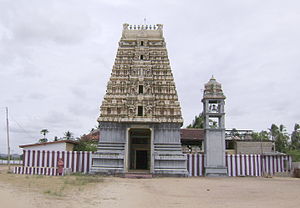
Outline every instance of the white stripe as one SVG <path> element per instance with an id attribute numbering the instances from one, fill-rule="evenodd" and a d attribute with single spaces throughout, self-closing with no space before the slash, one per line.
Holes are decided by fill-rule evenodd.
<path id="1" fill-rule="evenodd" d="M 190 153 L 189 162 L 189 175 L 192 176 L 193 176 L 192 173 L 192 156 Z"/>
<path id="2" fill-rule="evenodd" d="M 55 151 L 54 154 L 54 167 L 57 167 L 57 151 Z"/>
<path id="3" fill-rule="evenodd" d="M 258 155 L 255 154 L 255 162 L 256 166 L 255 171 L 255 176 L 258 176 L 259 175 L 258 171 L 259 173 L 258 169 L 259 171 L 258 159 Z"/>
<path id="4" fill-rule="evenodd" d="M 77 167 L 77 155 L 75 151 L 74 154 L 74 171 L 73 171 L 75 174 Z"/>
<path id="5" fill-rule="evenodd" d="M 249 176 L 250 175 L 249 166 L 249 155 L 245 155 L 246 161 L 246 170 L 247 168 L 246 175 Z"/>
<path id="6" fill-rule="evenodd" d="M 281 172 L 280 163 L 281 159 L 280 161 L 280 157 L 277 157 L 277 162 L 278 172 Z"/>
<path id="7" fill-rule="evenodd" d="M 231 169 L 231 155 L 227 155 L 228 167 L 227 168 L 228 172 L 228 176 L 232 176 Z"/>
<path id="8" fill-rule="evenodd" d="M 199 176 L 202 176 L 203 171 L 203 167 L 202 169 L 203 166 L 202 161 L 203 161 L 203 157 L 202 159 L 203 155 L 201 154 L 199 154 L 199 172 L 200 170 Z"/>
<path id="9" fill-rule="evenodd" d="M 242 166 L 241 164 L 242 171 L 242 175 L 245 176 L 246 176 L 245 169 L 246 166 L 245 161 L 245 155 L 244 154 L 240 155 L 242 156 L 241 161 L 242 159 Z"/>
<path id="10" fill-rule="evenodd" d="M 24 157 L 25 155 L 25 162 L 24 166 L 27 166 L 28 158 L 28 150 L 25 150 Z"/>
<path id="11" fill-rule="evenodd" d="M 252 153 L 250 156 L 251 170 L 250 169 L 251 173 L 251 176 L 254 176 L 254 164 L 253 160 L 254 160 Z"/>
<path id="12" fill-rule="evenodd" d="M 36 154 L 38 154 L 36 150 L 35 152 L 35 156 L 34 161 L 35 159 L 34 163 L 35 165 L 33 166 L 37 167 L 37 161 L 38 155 Z"/>
<path id="13" fill-rule="evenodd" d="M 232 159 L 232 176 L 236 176 L 237 172 L 236 174 L 236 166 L 235 162 L 236 160 L 235 155 L 231 155 Z"/>
<path id="14" fill-rule="evenodd" d="M 240 156 L 238 153 L 236 156 L 237 163 L 237 167 L 238 173 L 237 171 L 237 176 L 240 176 L 240 169 L 241 171 L 240 162 Z"/>

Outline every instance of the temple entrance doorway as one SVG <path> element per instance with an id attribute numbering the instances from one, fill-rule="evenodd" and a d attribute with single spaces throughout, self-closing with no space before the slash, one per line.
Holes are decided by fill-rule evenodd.
<path id="1" fill-rule="evenodd" d="M 151 162 L 151 156 L 150 158 L 151 152 L 151 133 L 150 129 L 130 129 L 129 134 L 129 171 L 140 170 L 149 172 L 150 168 Z"/>

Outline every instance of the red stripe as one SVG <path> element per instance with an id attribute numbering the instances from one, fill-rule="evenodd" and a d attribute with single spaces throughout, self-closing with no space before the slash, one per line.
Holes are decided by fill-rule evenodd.
<path id="1" fill-rule="evenodd" d="M 194 164 L 194 154 L 190 156 L 192 156 L 192 176 L 195 176 L 194 167 L 195 169 Z"/>
<path id="2" fill-rule="evenodd" d="M 85 152 L 82 152 L 82 164 L 81 168 L 82 166 L 81 170 L 82 168 L 81 172 L 84 172 L 84 167 L 85 163 L 84 159 L 85 161 L 85 156 L 86 156 Z"/>
<path id="3" fill-rule="evenodd" d="M 71 162 L 72 166 L 71 169 L 72 167 L 72 172 L 75 172 L 74 162 L 74 158 L 75 152 L 73 150 L 72 155 L 72 161 Z"/>
<path id="4" fill-rule="evenodd" d="M 248 175 L 247 170 L 248 169 L 247 166 L 247 159 L 246 155 L 244 155 L 245 169 L 245 175 Z"/>
<path id="5" fill-rule="evenodd" d="M 257 166 L 256 159 L 257 155 L 253 155 L 253 167 L 254 171 L 253 172 L 254 176 L 257 176 L 256 171 L 256 164 Z"/>
<path id="6" fill-rule="evenodd" d="M 199 177 L 201 175 L 200 170 L 200 156 L 201 155 L 197 154 L 197 172 Z"/>
<path id="7" fill-rule="evenodd" d="M 55 165 L 55 151 L 52 151 L 52 160 L 51 167 L 54 167 Z"/>
<path id="8" fill-rule="evenodd" d="M 62 154 L 62 159 L 64 163 L 64 169 L 66 167 L 65 158 L 65 153 L 67 152 L 63 151 Z"/>
<path id="9" fill-rule="evenodd" d="M 45 154 L 47 154 L 46 167 L 49 167 L 50 163 L 49 159 L 50 161 L 50 151 L 46 151 L 48 152 Z"/>
<path id="10" fill-rule="evenodd" d="M 41 167 L 44 167 L 45 153 L 44 149 L 41 153 L 42 154 L 41 159 Z"/>
<path id="11" fill-rule="evenodd" d="M 70 152 L 68 150 L 67 153 L 67 162 L 66 160 L 67 164 L 67 168 L 69 168 L 70 162 L 70 154 L 69 156 Z"/>
<path id="12" fill-rule="evenodd" d="M 37 167 L 40 167 L 40 150 L 38 150 L 37 153 Z"/>
<path id="13" fill-rule="evenodd" d="M 28 157 L 27 162 L 27 166 L 30 166 L 30 150 L 28 150 L 27 153 L 27 159 Z"/>
<path id="14" fill-rule="evenodd" d="M 242 168 L 242 155 L 238 155 L 240 156 L 240 175 L 243 175 Z"/>
<path id="15" fill-rule="evenodd" d="M 87 171 L 89 174 L 90 160 L 90 152 L 87 152 Z"/>
<path id="16" fill-rule="evenodd" d="M 60 158 L 60 153 L 61 152 L 57 151 L 57 158 L 56 163 L 56 167 L 58 167 L 57 163 Z"/>
<path id="17" fill-rule="evenodd" d="M 235 175 L 233 173 L 233 157 L 234 156 L 230 155 L 230 159 L 231 169 L 231 176 Z"/>
<path id="18" fill-rule="evenodd" d="M 272 159 L 273 157 L 273 175 L 275 172 L 275 157 L 273 155 Z"/>
<path id="19" fill-rule="evenodd" d="M 204 154 L 202 154 L 202 175 L 203 177 L 205 173 L 204 166 Z"/>
<path id="20" fill-rule="evenodd" d="M 238 157 L 239 156 L 235 155 L 235 166 L 236 176 L 240 175 L 238 173 L 239 170 L 238 169 Z"/>
<path id="21" fill-rule="evenodd" d="M 248 156 L 249 166 L 249 175 L 252 176 L 252 172 L 253 168 L 252 165 L 252 159 L 251 155 Z"/>
<path id="22" fill-rule="evenodd" d="M 23 156 L 22 161 L 23 159 L 23 166 L 22 164 L 23 168 L 26 164 L 25 163 L 26 152 L 27 151 L 23 150 Z"/>
<path id="23" fill-rule="evenodd" d="M 32 165 L 34 168 L 35 164 L 35 157 L 36 151 L 33 150 L 32 153 Z"/>
<path id="24" fill-rule="evenodd" d="M 189 173 L 190 171 L 190 167 L 189 163 L 190 159 L 190 154 L 187 154 L 187 169 Z"/>

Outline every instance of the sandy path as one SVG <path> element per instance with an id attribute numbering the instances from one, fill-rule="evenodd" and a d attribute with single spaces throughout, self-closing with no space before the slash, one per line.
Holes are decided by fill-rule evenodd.
<path id="1" fill-rule="evenodd" d="M 129 208 L 141 207 L 146 208 L 182 207 L 189 208 L 199 207 L 230 208 L 265 208 L 269 207 L 276 208 L 282 207 L 289 208 L 299 207 L 300 201 L 300 179 L 292 178 L 234 178 L 230 177 L 226 178 L 164 178 L 142 179 L 130 179 L 106 177 L 103 182 L 85 185 L 86 186 L 75 186 L 71 189 L 66 191 L 64 195 L 59 197 L 45 194 L 41 189 L 46 186 L 54 188 L 62 185 L 65 178 L 55 177 L 51 177 L 35 178 L 34 176 L 12 175 L 7 175 L 2 173 L 0 176 L 0 207 L 17 208 L 49 208 L 53 207 L 62 208 L 97 208 L 99 207 L 112 208 L 116 207 Z"/>
<path id="2" fill-rule="evenodd" d="M 101 196 L 107 199 L 102 201 L 103 206 L 108 208 L 113 207 L 150 207 L 154 208 L 159 207 L 227 207 L 233 208 L 248 207 L 270 207 L 274 208 L 279 207 L 298 207 L 300 202 L 300 180 L 291 178 L 275 178 L 271 179 L 257 178 L 191 178 L 187 179 L 165 178 L 159 178 L 157 179 L 147 180 L 113 179 L 111 184 L 105 188 L 105 192 Z"/>

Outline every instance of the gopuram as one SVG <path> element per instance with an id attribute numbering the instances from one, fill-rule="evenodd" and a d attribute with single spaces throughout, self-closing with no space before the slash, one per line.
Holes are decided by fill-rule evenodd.
<path id="1" fill-rule="evenodd" d="M 156 175 L 187 176 L 186 162 L 186 158 L 182 153 L 180 139 L 180 128 L 183 123 L 180 106 L 167 52 L 166 45 L 163 35 L 163 25 L 159 24 L 155 25 L 132 25 L 124 24 L 122 34 L 117 52 L 110 79 L 108 82 L 105 96 L 100 108 L 101 113 L 98 119 L 100 134 L 100 138 L 97 151 L 92 157 L 92 164 L 91 173 L 114 174 L 123 174 L 133 172 L 144 172 Z"/>

